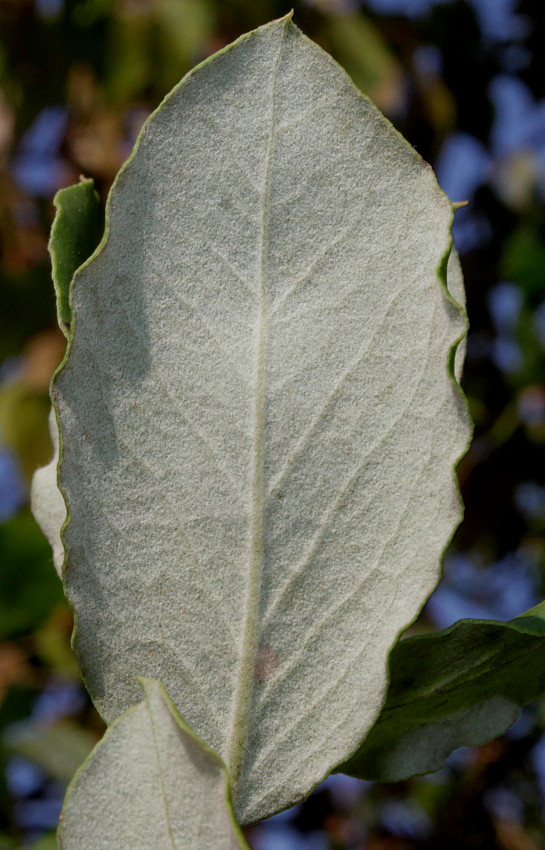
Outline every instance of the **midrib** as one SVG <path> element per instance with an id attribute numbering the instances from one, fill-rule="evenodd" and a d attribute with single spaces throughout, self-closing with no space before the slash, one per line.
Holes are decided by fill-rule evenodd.
<path id="1" fill-rule="evenodd" d="M 248 590 L 243 626 L 242 647 L 226 761 L 235 794 L 243 764 L 253 687 L 255 661 L 258 649 L 258 619 L 260 604 L 264 550 L 265 483 L 264 478 L 266 406 L 266 375 L 269 320 L 268 267 L 271 179 L 275 134 L 276 109 L 275 101 L 277 76 L 284 43 L 285 27 L 272 74 L 270 126 L 263 181 L 259 257 L 259 285 L 255 357 L 253 455 L 251 483 L 251 509 L 249 533 Z"/>

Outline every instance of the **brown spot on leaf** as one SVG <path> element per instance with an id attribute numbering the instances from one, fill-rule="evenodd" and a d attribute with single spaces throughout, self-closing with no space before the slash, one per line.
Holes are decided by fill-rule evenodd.
<path id="1" fill-rule="evenodd" d="M 278 666 L 278 655 L 270 646 L 265 645 L 258 651 L 255 662 L 254 673 L 255 680 L 262 683 L 267 681 L 272 677 Z"/>

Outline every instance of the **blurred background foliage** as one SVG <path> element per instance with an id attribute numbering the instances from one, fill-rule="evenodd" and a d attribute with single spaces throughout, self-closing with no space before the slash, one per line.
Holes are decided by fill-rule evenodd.
<path id="1" fill-rule="evenodd" d="M 103 200 L 145 117 L 189 68 L 243 32 L 286 13 L 293 4 L 279 0 L 0 0 L 0 850 L 24 846 L 50 850 L 66 783 L 103 728 L 82 687 L 69 646 L 71 617 L 52 566 L 50 551 L 27 509 L 32 470 L 49 460 L 48 383 L 65 345 L 56 324 L 47 248 L 54 191 L 84 175 L 93 177 Z M 334 56 L 436 170 L 441 184 L 452 200 L 471 202 L 456 214 L 455 236 L 465 269 L 471 330 L 464 381 L 476 427 L 474 444 L 459 469 L 467 512 L 446 559 L 444 578 L 417 625 L 421 630 L 443 628 L 463 617 L 512 618 L 543 598 L 545 568 L 545 4 L 539 0 L 294 0 L 295 21 Z M 391 850 L 475 848 L 482 850 L 532 850 L 545 847 L 545 703 L 530 706 L 509 734 L 479 749 L 456 751 L 438 774 L 393 786 L 365 783 L 340 776 L 328 779 L 304 804 L 248 832 L 253 850 Z"/>

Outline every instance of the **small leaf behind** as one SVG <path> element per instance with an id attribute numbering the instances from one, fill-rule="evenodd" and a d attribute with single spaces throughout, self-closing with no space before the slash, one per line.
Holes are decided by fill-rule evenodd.
<path id="1" fill-rule="evenodd" d="M 57 485 L 57 466 L 59 458 L 59 434 L 54 412 L 51 408 L 49 419 L 49 429 L 54 451 L 51 461 L 45 466 L 37 470 L 33 477 L 31 491 L 31 506 L 32 512 L 40 528 L 52 547 L 53 561 L 57 573 L 61 578 L 64 555 L 64 549 L 61 538 L 61 530 L 66 518 L 66 508 L 63 497 Z"/>
<path id="2" fill-rule="evenodd" d="M 92 179 L 85 179 L 74 185 L 60 190 L 56 195 L 54 201 L 56 213 L 50 236 L 49 249 L 51 255 L 53 280 L 57 299 L 57 315 L 60 328 L 67 336 L 71 325 L 71 311 L 69 301 L 70 283 L 75 272 L 93 252 L 98 243 L 99 201 Z"/>
<path id="3" fill-rule="evenodd" d="M 539 697 L 545 690 L 545 602 L 508 623 L 462 620 L 447 630 L 428 636 L 420 636 L 402 641 L 392 650 L 390 662 L 391 680 L 384 708 L 378 720 L 355 755 L 336 770 L 360 778 L 391 782 L 438 770 L 450 752 L 459 747 L 480 745 L 501 734 L 516 720 L 521 707 Z"/>
<path id="4" fill-rule="evenodd" d="M 219 758 L 198 739 L 177 713 L 161 685 L 154 680 L 141 680 L 144 697 L 142 702 L 126 711 L 115 721 L 77 774 L 68 791 L 59 826 L 59 847 L 63 850 L 194 850 L 243 850 L 247 847 L 235 822 L 230 803 L 226 770 Z"/>

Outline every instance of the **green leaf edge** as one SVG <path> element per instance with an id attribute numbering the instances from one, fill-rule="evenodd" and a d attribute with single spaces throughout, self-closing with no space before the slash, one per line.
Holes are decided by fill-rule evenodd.
<path id="1" fill-rule="evenodd" d="M 229 773 L 221 757 L 203 741 L 186 722 L 170 698 L 168 694 L 160 682 L 144 677 L 136 677 L 143 691 L 143 702 L 147 699 L 147 687 L 156 684 L 159 688 L 164 699 L 174 719 L 183 731 L 189 736 L 218 763 L 224 778 L 225 795 L 224 799 L 232 827 L 240 843 L 241 850 L 250 850 L 235 816 L 232 800 Z M 107 741 L 115 726 L 119 721 L 135 711 L 141 704 L 141 702 L 131 706 L 119 715 L 106 730 L 103 736 L 82 763 L 71 780 L 67 788 L 59 819 L 59 828 L 62 823 L 71 790 L 97 750 L 107 745 Z M 57 836 L 58 844 L 58 850 L 63 850 L 62 836 L 59 831 Z"/>
<path id="2" fill-rule="evenodd" d="M 418 671 L 407 689 L 408 698 L 402 700 L 395 693 L 395 683 L 403 678 L 406 657 L 423 648 L 424 661 L 419 667 L 425 680 L 425 656 L 436 661 L 443 658 L 442 643 L 449 638 L 454 648 L 469 641 L 477 643 L 481 633 L 491 632 L 488 640 L 491 650 L 500 643 L 493 640 L 496 634 L 509 645 L 513 633 L 535 639 L 528 648 L 521 649 L 520 654 L 506 660 L 504 667 L 514 664 L 518 658 L 545 650 L 545 601 L 508 622 L 492 620 L 460 620 L 447 629 L 428 635 L 420 635 L 397 643 L 390 652 L 390 686 L 379 718 L 353 756 L 335 768 L 334 772 L 344 773 L 362 779 L 381 781 L 400 781 L 442 768 L 446 755 L 439 754 L 431 770 L 396 773 L 383 769 L 376 757 L 393 745 L 406 734 L 425 730 L 429 723 L 437 723 L 460 710 L 469 712 L 476 706 L 495 697 L 503 697 L 520 709 L 545 693 L 545 652 L 540 676 L 529 677 L 521 686 L 515 679 L 512 688 L 502 686 L 501 681 L 488 689 L 490 682 L 485 664 L 492 659 L 485 659 L 482 670 L 469 666 L 469 674 L 466 678 L 461 664 L 439 688 L 435 689 L 427 683 L 427 689 L 419 684 Z M 426 701 L 456 690 L 457 686 L 477 682 L 483 676 L 482 701 L 474 701 L 454 709 L 448 709 L 442 714 L 426 712 Z M 396 722 L 396 714 L 403 715 L 408 706 L 415 705 L 421 704 L 417 719 L 397 733 L 388 734 L 388 726 Z M 477 746 L 489 742 L 490 736 L 478 732 L 469 743 L 465 738 L 449 748 L 450 752 L 461 746 Z M 503 733 L 514 723 L 515 717 L 510 723 L 498 723 L 494 737 Z M 496 669 L 501 669 L 501 662 Z"/>
<path id="3" fill-rule="evenodd" d="M 56 298 L 58 324 L 65 336 L 69 337 L 72 321 L 72 312 L 70 304 L 70 288 L 75 273 L 94 251 L 98 240 L 98 226 L 99 198 L 94 188 L 94 180 L 81 178 L 79 183 L 60 189 L 56 194 L 53 201 L 56 212 L 51 230 L 48 246 L 51 259 L 53 282 Z"/>

